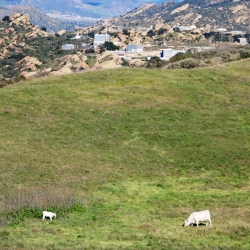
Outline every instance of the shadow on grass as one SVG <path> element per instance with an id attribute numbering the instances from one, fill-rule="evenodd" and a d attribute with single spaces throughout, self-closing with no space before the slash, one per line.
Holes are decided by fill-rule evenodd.
<path id="1" fill-rule="evenodd" d="M 194 224 L 189 225 L 189 227 L 197 227 L 197 224 L 194 223 Z M 202 226 L 202 227 L 207 225 L 203 223 L 199 223 L 199 227 Z M 182 226 L 184 227 L 184 223 Z M 187 225 L 187 227 L 188 227 L 188 226 Z"/>

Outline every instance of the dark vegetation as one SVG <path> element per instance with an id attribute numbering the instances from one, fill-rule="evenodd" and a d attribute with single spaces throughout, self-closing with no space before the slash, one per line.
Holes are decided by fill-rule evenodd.
<path id="1" fill-rule="evenodd" d="M 104 44 L 100 45 L 100 53 L 101 53 L 107 50 L 110 51 L 119 50 L 120 48 L 121 47 L 117 46 L 112 42 L 109 42 L 107 40 Z"/>

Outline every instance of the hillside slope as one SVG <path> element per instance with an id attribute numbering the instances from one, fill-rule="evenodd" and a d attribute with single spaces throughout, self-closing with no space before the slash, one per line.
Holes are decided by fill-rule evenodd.
<path id="1" fill-rule="evenodd" d="M 250 60 L 246 60 L 212 68 L 189 70 L 176 70 L 124 69 L 91 72 L 44 79 L 38 79 L 0 89 L 0 127 L 1 131 L 0 144 L 0 186 L 1 190 L 0 209 L 0 244 L 1 248 L 38 249 L 180 249 L 248 249 L 250 240 L 249 235 L 250 227 L 247 219 L 250 214 L 249 206 L 250 116 L 249 108 L 250 78 L 249 70 Z M 181 227 L 182 223 L 192 211 L 208 209 L 212 212 L 213 227 Z M 53 222 L 41 221 L 41 210 L 56 211 L 57 217 Z"/>
<path id="2" fill-rule="evenodd" d="M 205 27 L 209 25 L 213 28 L 225 28 L 229 30 L 249 30 L 249 13 L 250 5 L 249 1 L 219 1 L 215 4 L 211 1 L 206 2 L 202 1 L 192 1 L 188 0 L 183 2 L 178 3 L 170 1 L 158 4 L 146 5 L 109 20 L 110 25 L 129 27 L 148 27 L 152 25 L 167 24 L 172 26 L 187 25 L 195 25 L 198 27 Z"/>

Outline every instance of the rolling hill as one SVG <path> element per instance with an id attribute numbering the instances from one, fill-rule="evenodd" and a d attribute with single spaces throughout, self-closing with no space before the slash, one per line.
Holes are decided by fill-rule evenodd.
<path id="1" fill-rule="evenodd" d="M 250 120 L 249 103 L 250 84 L 249 59 L 208 68 L 187 70 L 129 69 L 103 70 L 59 77 L 44 78 L 23 82 L 0 89 L 0 127 L 1 131 L 0 144 L 0 186 L 1 190 L 0 203 L 0 249 L 119 249 L 248 249 L 250 240 L 249 235 L 250 226 L 246 218 L 250 216 L 249 203 Z M 192 211 L 210 209 L 212 216 L 213 227 L 181 227 L 183 222 Z M 43 210 L 57 212 L 57 217 L 53 222 L 41 220 Z"/>

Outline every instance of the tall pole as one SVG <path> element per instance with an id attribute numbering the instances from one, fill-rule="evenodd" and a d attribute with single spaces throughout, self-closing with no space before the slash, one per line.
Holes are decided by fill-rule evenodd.
<path id="1" fill-rule="evenodd" d="M 107 18 L 106 21 L 106 28 L 105 41 L 107 41 Z"/>

